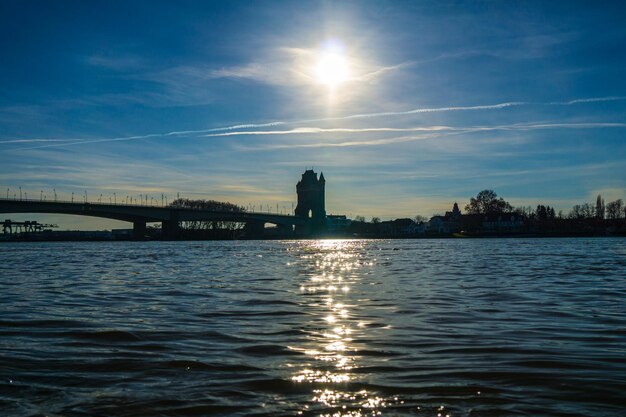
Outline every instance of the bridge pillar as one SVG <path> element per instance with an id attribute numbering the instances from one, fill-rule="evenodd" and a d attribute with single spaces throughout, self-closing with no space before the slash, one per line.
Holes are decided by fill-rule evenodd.
<path id="1" fill-rule="evenodd" d="M 277 227 L 278 227 L 279 235 L 282 237 L 290 237 L 294 235 L 294 228 L 292 225 L 288 224 L 278 224 Z"/>
<path id="2" fill-rule="evenodd" d="M 263 237 L 264 231 L 264 227 L 265 223 L 261 221 L 250 221 L 245 224 L 244 230 L 246 238 L 259 238 Z"/>
<path id="3" fill-rule="evenodd" d="M 309 220 L 308 222 L 302 225 L 297 225 L 295 228 L 295 234 L 300 237 L 304 237 L 308 236 L 312 234 L 312 230 L 311 223 Z"/>
<path id="4" fill-rule="evenodd" d="M 161 238 L 167 240 L 171 240 L 180 238 L 181 233 L 179 221 L 179 212 L 176 210 L 170 210 L 169 219 L 162 222 L 162 233 Z"/>
<path id="5" fill-rule="evenodd" d="M 146 232 L 146 222 L 144 221 L 136 221 L 134 222 L 133 223 L 133 239 L 138 240 L 142 240 L 145 238 Z"/>
<path id="6" fill-rule="evenodd" d="M 176 239 L 180 237 L 180 227 L 178 221 L 174 221 L 170 220 L 171 221 L 162 221 L 162 238 L 168 240 Z"/>

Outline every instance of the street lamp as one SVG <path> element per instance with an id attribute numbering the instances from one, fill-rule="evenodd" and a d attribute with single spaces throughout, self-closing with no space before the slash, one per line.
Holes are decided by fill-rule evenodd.
<path id="1" fill-rule="evenodd" d="M 113 195 L 114 193 L 114 203 L 116 206 L 116 194 L 114 191 Z"/>
<path id="2" fill-rule="evenodd" d="M 43 190 L 41 190 L 40 193 L 40 201 L 43 201 Z"/>
<path id="3" fill-rule="evenodd" d="M 87 192 L 88 191 L 84 190 L 85 198 L 85 203 L 87 203 Z"/>
<path id="4" fill-rule="evenodd" d="M 7 197 L 5 198 L 9 199 L 9 194 L 10 190 L 11 189 L 7 188 Z"/>
<path id="5" fill-rule="evenodd" d="M 74 192 L 72 192 L 71 201 L 73 204 L 74 200 Z"/>
<path id="6" fill-rule="evenodd" d="M 57 201 L 57 197 L 56 190 L 57 189 L 53 188 L 54 198 L 55 203 Z"/>
<path id="7" fill-rule="evenodd" d="M 20 193 L 20 202 L 22 199 L 22 190 L 20 185 L 19 189 Z"/>

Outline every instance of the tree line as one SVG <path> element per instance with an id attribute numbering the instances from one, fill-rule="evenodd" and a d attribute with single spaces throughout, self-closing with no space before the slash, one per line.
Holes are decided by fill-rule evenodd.
<path id="1" fill-rule="evenodd" d="M 604 198 L 600 195 L 597 196 L 595 205 L 591 203 L 575 204 L 566 216 L 561 210 L 557 214 L 554 208 L 547 205 L 538 204 L 535 208 L 529 207 L 513 207 L 510 203 L 499 197 L 495 191 L 491 190 L 483 190 L 474 197 L 470 198 L 470 202 L 464 207 L 467 214 L 515 213 L 522 215 L 530 219 L 537 219 L 542 220 L 559 218 L 578 219 L 602 219 L 615 220 L 626 218 L 626 210 L 622 198 L 605 204 Z"/>
<path id="2" fill-rule="evenodd" d="M 181 222 L 180 226 L 186 237 L 195 238 L 232 238 L 237 232 L 242 230 L 246 226 L 242 223 L 234 222 L 200 220 L 202 221 L 185 221 Z M 232 203 L 201 199 L 195 200 L 183 198 L 179 198 L 168 205 L 168 207 L 175 208 L 193 209 L 241 213 L 246 211 L 245 208 Z"/>

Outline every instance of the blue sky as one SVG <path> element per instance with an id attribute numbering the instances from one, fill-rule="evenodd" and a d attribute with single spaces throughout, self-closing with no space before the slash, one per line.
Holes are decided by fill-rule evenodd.
<path id="1" fill-rule="evenodd" d="M 323 171 L 327 181 L 327 212 L 391 218 L 442 213 L 456 201 L 462 206 L 482 189 L 491 188 L 514 205 L 550 204 L 566 212 L 575 204 L 594 201 L 599 192 L 607 201 L 626 197 L 626 5 L 620 2 L 430 2 L 379 1 L 349 2 L 153 2 L 37 2 L 0 0 L 0 186 L 12 196 L 20 187 L 31 197 L 52 197 L 54 187 L 60 199 L 87 194 L 89 199 L 148 195 L 160 201 L 161 195 L 208 198 L 290 211 L 295 198 L 295 184 L 306 167 Z M 346 77 L 330 87 L 319 79 L 319 61 L 332 49 L 349 69 Z M 49 216 L 63 227 L 125 227 L 122 222 Z"/>

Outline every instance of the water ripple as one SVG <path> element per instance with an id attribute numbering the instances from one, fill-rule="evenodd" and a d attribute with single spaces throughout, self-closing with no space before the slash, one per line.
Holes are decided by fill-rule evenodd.
<path id="1" fill-rule="evenodd" d="M 15 416 L 249 416 L 512 416 L 625 416 L 623 398 L 626 391 L 626 249 L 626 238 L 594 239 L 533 239 L 208 242 L 16 243 L 1 244 L 0 248 L 0 415 Z"/>

